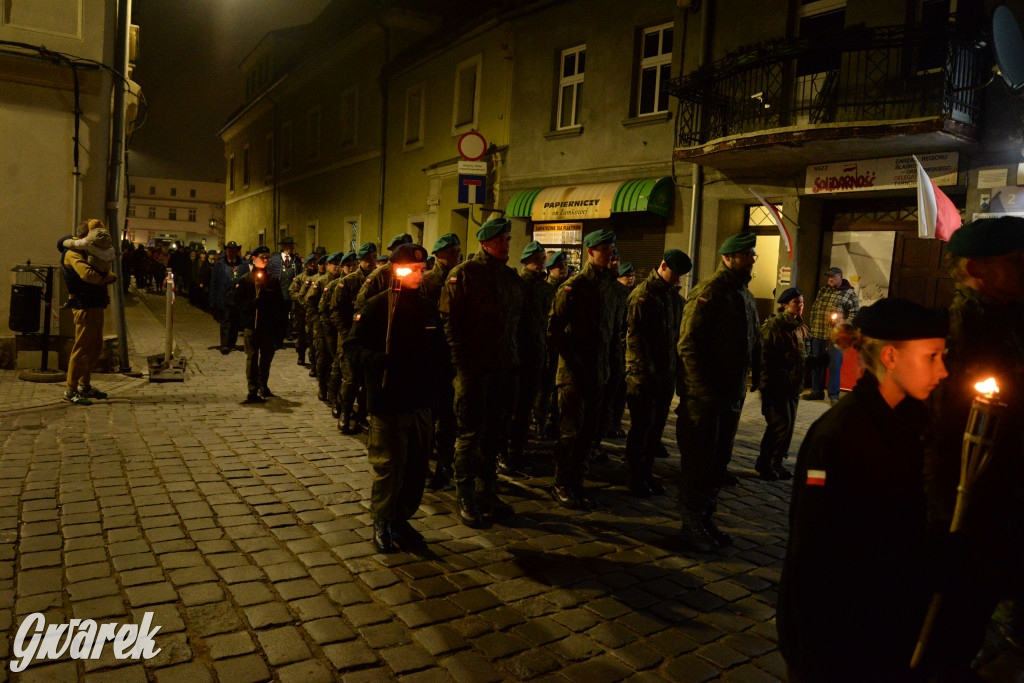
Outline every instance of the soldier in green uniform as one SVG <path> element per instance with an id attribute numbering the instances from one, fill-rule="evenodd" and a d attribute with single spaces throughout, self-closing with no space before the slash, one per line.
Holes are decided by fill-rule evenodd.
<path id="1" fill-rule="evenodd" d="M 358 269 L 358 262 L 355 251 L 348 251 L 343 255 L 341 262 L 341 272 L 340 277 L 343 277 L 354 272 Z"/>
<path id="2" fill-rule="evenodd" d="M 292 281 L 289 287 L 289 297 L 291 301 L 296 339 L 296 348 L 298 356 L 298 365 L 306 366 L 306 355 L 308 344 L 306 329 L 304 299 L 304 290 L 307 286 L 308 280 L 316 274 L 316 255 L 309 255 L 304 262 L 304 271 L 296 276 Z"/>
<path id="3" fill-rule="evenodd" d="M 378 253 L 376 243 L 368 242 L 360 246 L 356 253 L 358 265 L 356 270 L 343 277 L 334 291 L 334 303 L 332 313 L 341 338 L 347 338 L 352 326 L 355 313 L 355 299 L 362 285 L 377 266 Z M 340 403 L 341 407 L 338 428 L 345 434 L 351 435 L 359 432 L 365 423 L 366 409 L 365 388 L 362 377 L 362 372 L 355 359 L 342 351 L 342 380 L 340 392 Z M 353 416 L 356 399 L 359 398 L 360 414 Z"/>
<path id="4" fill-rule="evenodd" d="M 355 302 L 355 311 L 358 312 L 366 301 L 373 296 L 389 288 L 393 280 L 393 271 L 387 257 L 381 257 L 379 267 L 366 278 L 364 283 L 357 295 Z M 394 236 L 388 246 L 389 253 L 403 244 L 412 243 L 412 236 L 406 233 Z"/>
<path id="5" fill-rule="evenodd" d="M 708 552 L 731 544 L 731 537 L 718 529 L 712 517 L 716 509 L 719 489 L 726 483 L 727 470 L 747 388 L 747 379 L 754 354 L 759 354 L 759 327 L 754 298 L 747 286 L 756 260 L 756 236 L 750 232 L 730 236 L 718 250 L 722 260 L 712 278 L 699 283 L 690 293 L 685 304 L 677 348 L 680 360 L 678 388 L 680 399 L 677 415 L 677 439 L 681 456 L 679 507 L 683 519 L 679 541 L 686 550 Z"/>
<path id="6" fill-rule="evenodd" d="M 321 347 L 322 346 L 319 331 L 319 315 L 318 304 L 322 286 L 327 276 L 327 262 L 328 254 L 324 253 L 318 260 L 318 274 L 310 278 L 305 288 L 305 292 L 303 296 L 303 303 L 305 310 L 307 336 L 310 352 L 310 377 L 316 377 L 319 370 Z"/>
<path id="7" fill-rule="evenodd" d="M 338 309 L 339 302 L 338 289 L 342 279 L 358 269 L 358 262 L 355 250 L 343 254 L 339 265 L 340 269 L 338 278 L 330 283 L 328 288 L 321 300 L 321 315 L 325 328 L 331 329 L 335 335 L 335 343 L 336 353 L 331 364 L 327 390 L 333 418 L 339 419 L 342 411 L 342 404 L 340 396 L 340 389 L 342 381 L 343 334 L 342 329 L 342 317 Z M 344 334 L 348 332 L 349 326 L 345 325 Z"/>
<path id="8" fill-rule="evenodd" d="M 973 385 L 992 377 L 997 381 L 999 401 L 1007 405 L 993 444 L 989 464 L 974 487 L 959 536 L 965 537 L 963 569 L 947 586 L 927 657 L 934 660 L 940 670 L 951 670 L 964 676 L 955 680 L 974 680 L 978 674 L 968 671 L 986 638 L 986 631 L 999 601 L 1014 600 L 1009 625 L 1013 639 L 1024 637 L 1024 457 L 1024 316 L 1024 219 L 1013 215 L 970 222 L 954 232 L 947 246 L 956 289 L 949 309 L 950 327 L 945 356 L 950 377 L 936 390 L 937 426 L 933 447 L 926 454 L 925 479 L 931 534 L 948 531 L 956 504 L 963 437 L 973 399 L 979 396 Z"/>
<path id="9" fill-rule="evenodd" d="M 482 249 L 474 258 L 452 268 L 442 293 L 440 307 L 455 371 L 455 410 L 459 427 L 454 464 L 459 519 L 469 527 L 481 527 L 487 514 L 498 516 L 512 512 L 512 507 L 498 498 L 497 489 L 496 455 L 507 448 L 508 431 L 515 404 L 515 376 L 519 364 L 517 338 L 523 298 L 521 281 L 515 271 L 507 265 L 511 226 L 510 220 L 499 218 L 486 221 L 476 233 Z"/>
<path id="10" fill-rule="evenodd" d="M 547 328 L 548 342 L 558 350 L 559 358 L 556 379 L 560 417 L 559 439 L 555 449 L 556 469 L 554 496 L 559 504 L 571 509 L 588 509 L 595 503 L 584 487 L 586 458 L 598 434 L 602 393 L 608 382 L 614 364 L 620 332 L 612 292 L 616 273 L 610 269 L 615 243 L 615 232 L 608 230 L 597 230 L 583 238 L 589 259 L 581 271 L 567 280 L 556 292 Z"/>
<path id="11" fill-rule="evenodd" d="M 614 290 L 622 296 L 621 327 L 622 333 L 621 348 L 623 353 L 622 376 L 616 387 L 606 411 L 604 422 L 606 435 L 611 438 L 621 438 L 627 435 L 621 426 L 626 404 L 625 361 L 626 339 L 626 313 L 628 297 L 635 287 L 636 274 L 633 264 L 627 262 L 617 265 L 618 275 L 617 282 L 623 289 Z"/>
<path id="12" fill-rule="evenodd" d="M 337 350 L 338 331 L 330 317 L 329 305 L 333 291 L 339 281 L 341 270 L 341 260 L 344 255 L 340 252 L 336 252 L 329 255 L 327 261 L 327 273 L 321 284 L 317 302 L 313 305 L 317 306 L 317 320 L 319 344 L 318 351 L 318 364 L 317 368 L 320 399 L 330 404 L 333 410 L 334 395 L 329 392 L 330 376 L 337 357 Z"/>
<path id="13" fill-rule="evenodd" d="M 451 481 L 455 447 L 458 429 L 454 408 L 455 393 L 453 384 L 448 382 L 437 388 L 434 415 L 435 424 L 434 441 L 436 465 L 428 486 L 433 490 L 441 490 Z M 434 266 L 424 277 L 419 291 L 436 305 L 439 305 L 442 291 L 451 271 L 461 260 L 461 241 L 455 233 L 448 233 L 438 238 L 433 247 Z"/>
<path id="14" fill-rule="evenodd" d="M 558 362 L 558 352 L 552 344 L 548 344 L 540 388 L 537 395 L 534 412 L 538 430 L 543 437 L 549 439 L 557 439 L 559 418 L 557 402 L 557 391 L 555 381 Z M 557 250 L 548 256 L 545 266 L 547 273 L 547 282 L 556 290 L 567 280 L 567 256 L 565 251 Z"/>
<path id="15" fill-rule="evenodd" d="M 519 275 L 523 283 L 524 298 L 518 338 L 520 357 L 520 367 L 517 402 L 511 429 L 508 457 L 499 456 L 498 469 L 504 474 L 512 474 L 523 466 L 523 455 L 529 433 L 533 408 L 540 386 L 547 354 L 547 322 L 556 288 L 548 283 L 544 267 L 546 256 L 543 246 L 535 241 L 528 244 L 523 250 L 520 261 L 522 265 Z"/>
<path id="16" fill-rule="evenodd" d="M 628 469 L 628 487 L 632 494 L 644 498 L 664 493 L 664 486 L 653 477 L 653 461 L 661 449 L 661 440 L 674 392 L 678 364 L 677 343 L 684 302 L 678 291 L 680 279 L 692 269 L 691 259 L 677 248 L 665 252 L 661 263 L 628 297 L 626 331 L 626 383 L 631 422 L 626 442 L 625 457 Z"/>
<path id="17" fill-rule="evenodd" d="M 761 354 L 754 364 L 753 383 L 761 392 L 761 411 L 766 421 L 766 429 L 760 445 L 760 452 L 754 467 L 765 481 L 789 480 L 793 474 L 783 466 L 783 461 L 787 458 L 794 428 L 797 409 L 804 384 L 806 350 L 804 345 L 810 331 L 803 322 L 804 296 L 798 288 L 792 287 L 782 292 L 777 300 L 779 311 L 763 323 L 760 330 Z"/>
<path id="18" fill-rule="evenodd" d="M 374 473 L 370 510 L 374 525 L 373 543 L 380 552 L 393 552 L 396 545 L 407 552 L 424 548 L 424 539 L 408 521 L 419 507 L 427 474 L 431 437 L 431 407 L 434 389 L 450 378 L 447 351 L 436 307 L 426 298 L 416 293 L 425 270 L 426 249 L 414 244 L 403 244 L 394 250 L 392 260 L 396 274 L 394 287 L 369 299 L 362 308 L 345 343 L 346 355 L 355 356 L 364 371 L 369 403 L 370 427 L 366 450 Z"/>

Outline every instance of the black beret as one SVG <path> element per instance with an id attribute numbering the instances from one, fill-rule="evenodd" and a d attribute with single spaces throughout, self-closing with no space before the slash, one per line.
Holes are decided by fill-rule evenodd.
<path id="1" fill-rule="evenodd" d="M 740 252 L 756 246 L 756 235 L 753 233 L 738 233 L 727 238 L 720 247 L 716 253 L 724 255 Z"/>
<path id="2" fill-rule="evenodd" d="M 584 237 L 583 242 L 586 247 L 591 249 L 606 243 L 614 243 L 616 239 L 616 235 L 612 230 L 602 229 L 590 233 Z"/>
<path id="3" fill-rule="evenodd" d="M 948 312 L 944 309 L 930 309 L 908 300 L 900 298 L 887 298 L 860 309 L 853 322 L 863 335 L 877 339 L 889 341 L 935 338 L 945 338 L 949 330 Z"/>
<path id="4" fill-rule="evenodd" d="M 411 263 L 425 263 L 427 256 L 427 252 L 422 246 L 411 243 L 407 243 L 396 246 L 391 254 L 390 262 L 396 265 Z"/>
<path id="5" fill-rule="evenodd" d="M 289 236 L 285 236 L 279 240 L 279 244 L 284 245 L 290 245 L 288 244 L 294 245 L 295 241 L 293 237 Z"/>
<path id="6" fill-rule="evenodd" d="M 234 241 L 230 241 L 225 245 L 225 249 L 231 248 L 240 249 L 240 246 Z"/>
<path id="7" fill-rule="evenodd" d="M 511 232 L 511 221 L 505 218 L 495 218 L 487 221 L 479 228 L 476 234 L 476 240 L 483 242 L 495 238 L 501 234 Z"/>
<path id="8" fill-rule="evenodd" d="M 1013 216 L 1004 216 L 997 218 L 980 219 L 967 224 L 953 232 L 947 246 L 949 252 L 956 256 L 972 258 L 999 256 L 1024 248 L 1024 218 Z"/>
<path id="9" fill-rule="evenodd" d="M 688 273 L 692 270 L 692 262 L 689 256 L 679 249 L 668 249 L 663 256 L 663 260 L 672 272 L 677 275 L 684 275 Z"/>
<path id="10" fill-rule="evenodd" d="M 254 256 L 261 254 L 269 254 L 270 250 L 268 246 L 261 245 L 252 250 L 251 255 Z"/>
<path id="11" fill-rule="evenodd" d="M 804 296 L 799 288 L 795 287 L 790 287 L 782 292 L 777 299 L 777 303 L 784 305 L 796 298 Z"/>

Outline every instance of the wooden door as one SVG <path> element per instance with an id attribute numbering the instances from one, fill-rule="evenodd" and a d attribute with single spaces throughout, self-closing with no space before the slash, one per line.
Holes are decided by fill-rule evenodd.
<path id="1" fill-rule="evenodd" d="M 945 308 L 951 303 L 954 290 L 954 281 L 943 264 L 947 244 L 941 240 L 917 238 L 906 233 L 897 232 L 890 285 L 890 296 L 905 298 L 928 307 Z"/>

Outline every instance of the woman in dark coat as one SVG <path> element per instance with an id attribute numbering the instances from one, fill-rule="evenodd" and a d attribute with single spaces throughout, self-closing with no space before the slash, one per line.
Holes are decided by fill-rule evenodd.
<path id="1" fill-rule="evenodd" d="M 928 414 L 923 401 L 947 374 L 942 359 L 948 325 L 944 312 L 930 310 L 902 299 L 885 299 L 861 310 L 854 322 L 856 328 L 841 325 L 834 334 L 837 345 L 857 348 L 866 371 L 854 389 L 812 425 L 798 455 L 790 514 L 790 538 L 780 584 L 777 620 L 781 651 L 789 666 L 790 680 L 801 683 L 890 683 L 916 680 L 908 667 L 931 593 L 926 576 L 926 512 L 922 467 Z"/>

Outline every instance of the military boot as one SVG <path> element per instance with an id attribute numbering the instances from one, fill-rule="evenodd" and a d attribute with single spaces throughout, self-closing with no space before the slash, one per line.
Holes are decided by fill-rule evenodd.
<path id="1" fill-rule="evenodd" d="M 458 516 L 460 521 L 465 525 L 471 528 L 483 528 L 485 525 L 481 511 L 473 497 L 470 495 L 460 495 L 458 498 Z"/>
<path id="2" fill-rule="evenodd" d="M 497 494 L 495 481 L 485 483 L 481 490 L 477 495 L 476 499 L 483 515 L 501 518 L 514 514 L 514 508 L 509 504 L 501 500 Z"/>
<path id="3" fill-rule="evenodd" d="M 353 426 L 352 417 L 352 411 L 347 409 L 343 411 L 339 420 L 338 427 L 341 432 L 346 435 L 351 435 L 358 434 L 359 430 L 358 426 Z"/>
<path id="4" fill-rule="evenodd" d="M 706 514 L 701 519 L 701 525 L 710 537 L 721 547 L 731 546 L 734 543 L 732 537 L 719 529 L 713 519 L 711 514 Z"/>
<path id="5" fill-rule="evenodd" d="M 772 463 L 772 469 L 779 480 L 791 480 L 793 476 L 792 472 L 783 465 L 783 461 L 780 459 Z"/>
<path id="6" fill-rule="evenodd" d="M 304 353 L 298 355 L 298 360 L 297 364 L 300 366 L 306 366 L 305 355 Z"/>
<path id="7" fill-rule="evenodd" d="M 758 473 L 759 477 L 763 480 L 771 482 L 777 481 L 779 477 L 774 468 L 769 464 L 768 460 L 761 457 L 758 457 L 755 463 L 755 469 Z"/>

